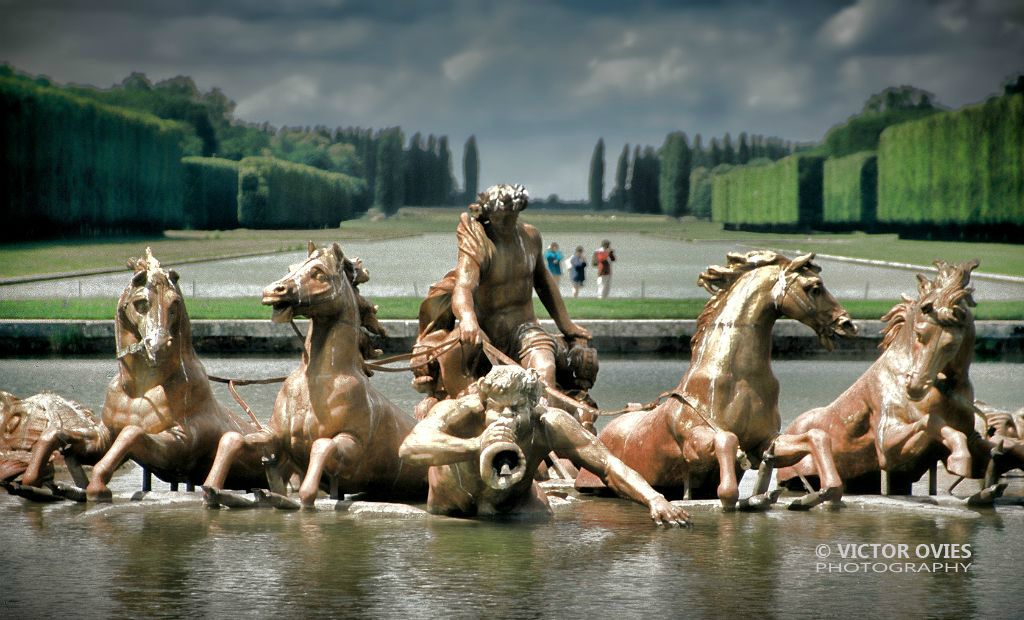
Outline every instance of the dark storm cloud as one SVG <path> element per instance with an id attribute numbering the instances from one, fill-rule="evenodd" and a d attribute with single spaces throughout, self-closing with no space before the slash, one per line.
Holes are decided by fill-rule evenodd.
<path id="1" fill-rule="evenodd" d="M 917 0 L 695 2 L 616 1 L 484 2 L 465 0 L 418 2 L 327 0 L 304 2 L 152 2 L 101 0 L 93 2 L 0 2 L 0 58 L 25 71 L 49 75 L 58 80 L 110 85 L 136 69 L 155 79 L 191 74 L 202 89 L 218 86 L 238 102 L 238 115 L 248 120 L 297 125 L 401 126 L 407 131 L 450 135 L 458 163 L 462 141 L 475 132 L 481 149 L 483 184 L 503 180 L 527 183 L 535 195 L 583 196 L 589 154 L 598 137 L 605 137 L 610 165 L 624 142 L 658 145 L 667 132 L 678 129 L 707 136 L 746 131 L 798 140 L 819 140 L 827 128 L 859 110 L 867 96 L 887 86 L 908 83 L 933 91 L 941 102 L 954 106 L 982 99 L 1023 63 L 1024 13 L 1021 2 L 985 0 L 978 2 Z"/>

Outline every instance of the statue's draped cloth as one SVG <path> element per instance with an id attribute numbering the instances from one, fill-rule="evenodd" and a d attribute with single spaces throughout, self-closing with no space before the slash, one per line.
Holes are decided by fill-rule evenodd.
<path id="1" fill-rule="evenodd" d="M 425 299 L 421 304 L 418 317 L 419 323 L 418 342 L 427 335 L 438 330 L 449 332 L 455 328 L 455 318 L 452 308 L 452 293 L 456 284 L 457 269 L 452 269 L 440 281 L 431 286 Z M 462 213 L 456 231 L 458 250 L 460 257 L 464 255 L 477 264 L 478 268 L 481 273 L 488 268 L 490 261 L 496 250 L 494 244 L 487 236 L 483 225 L 468 213 Z"/>

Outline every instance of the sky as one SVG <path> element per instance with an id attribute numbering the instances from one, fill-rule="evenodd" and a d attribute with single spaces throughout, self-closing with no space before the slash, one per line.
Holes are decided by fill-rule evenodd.
<path id="1" fill-rule="evenodd" d="M 470 134 L 478 139 L 481 187 L 500 182 L 525 183 L 533 197 L 584 198 L 593 146 L 603 137 L 606 147 L 606 192 L 624 144 L 659 146 L 671 130 L 712 137 L 742 131 L 804 142 L 821 140 L 828 128 L 857 113 L 870 95 L 888 86 L 908 84 L 933 92 L 940 104 L 954 108 L 986 99 L 1009 77 L 1024 71 L 1024 0 L 795 0 L 658 2 L 645 0 L 564 0 L 560 1 L 216 0 L 0 0 L 0 59 L 27 73 L 45 75 L 59 82 L 111 86 L 136 70 L 156 81 L 178 75 L 191 75 L 203 92 L 217 86 L 237 103 L 236 118 L 276 125 L 401 126 L 408 138 L 415 132 L 449 136 L 457 182 L 462 185 L 462 148 Z"/>

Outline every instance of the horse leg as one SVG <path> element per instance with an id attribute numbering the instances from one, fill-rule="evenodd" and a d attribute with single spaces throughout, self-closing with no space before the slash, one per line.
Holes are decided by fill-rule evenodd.
<path id="1" fill-rule="evenodd" d="M 774 443 L 763 454 L 759 465 L 752 495 L 740 501 L 739 507 L 740 511 L 763 511 L 769 509 L 778 499 L 782 492 L 781 487 L 770 493 L 768 491 L 771 481 L 771 476 L 775 466 Z M 748 460 L 746 467 L 750 465 Z"/>
<path id="2" fill-rule="evenodd" d="M 715 431 L 709 427 L 702 426 L 692 429 L 688 434 L 683 446 L 684 459 L 689 463 L 695 463 L 706 460 L 713 455 L 719 468 L 719 483 L 716 492 L 724 511 L 731 511 L 735 509 L 739 495 L 736 465 L 739 452 L 739 443 L 736 435 L 728 431 Z M 686 492 L 690 492 L 690 485 L 688 481 Z"/>
<path id="3" fill-rule="evenodd" d="M 952 474 L 966 477 L 970 477 L 972 459 L 970 453 L 967 437 L 964 433 L 949 426 L 941 416 L 933 415 L 927 415 L 927 429 L 930 435 L 937 438 L 950 451 L 950 455 L 946 460 L 946 469 Z"/>
<path id="4" fill-rule="evenodd" d="M 137 441 L 146 434 L 144 429 L 135 425 L 128 425 L 120 432 L 106 453 L 93 468 L 92 478 L 86 489 L 88 501 L 108 502 L 112 500 L 112 495 L 107 485 L 114 472 L 126 459 Z"/>
<path id="5" fill-rule="evenodd" d="M 21 478 L 21 484 L 30 487 L 38 485 L 44 469 L 54 451 L 61 445 L 70 445 L 75 448 L 91 448 L 91 446 L 83 445 L 91 441 L 98 442 L 100 453 L 105 448 L 100 433 L 92 430 L 84 431 L 71 431 L 54 427 L 47 427 L 33 446 L 29 464 Z"/>
<path id="6" fill-rule="evenodd" d="M 793 466 L 810 453 L 819 475 L 820 483 L 820 491 L 809 493 L 791 502 L 789 509 L 794 510 L 805 510 L 826 501 L 838 502 L 842 496 L 842 481 L 832 456 L 830 436 L 822 429 L 810 429 L 804 433 L 780 435 L 773 444 L 773 454 L 776 467 Z"/>
<path id="7" fill-rule="evenodd" d="M 269 432 L 261 431 L 244 435 L 238 432 L 232 431 L 221 436 L 213 463 L 207 477 L 202 486 L 205 497 L 205 502 L 208 507 L 215 507 L 222 504 L 234 507 L 242 507 L 255 505 L 244 498 L 237 497 L 233 494 L 227 494 L 222 491 L 231 467 L 240 452 L 250 453 L 256 450 L 270 446 L 273 438 Z"/>
<path id="8" fill-rule="evenodd" d="M 336 474 L 347 465 L 353 463 L 361 450 L 360 446 L 352 436 L 347 434 L 340 434 L 332 438 L 320 438 L 313 443 L 310 453 L 309 462 L 305 476 L 299 490 L 300 499 L 303 507 L 309 508 L 313 506 L 319 491 L 321 479 L 325 469 L 332 474 Z"/>

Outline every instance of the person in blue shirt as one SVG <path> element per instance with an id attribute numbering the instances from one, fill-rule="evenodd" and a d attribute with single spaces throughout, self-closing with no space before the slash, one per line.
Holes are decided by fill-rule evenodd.
<path id="1" fill-rule="evenodd" d="M 561 284 L 562 268 L 562 264 L 563 256 L 559 249 L 559 244 L 552 242 L 544 254 L 548 269 L 558 284 Z"/>

